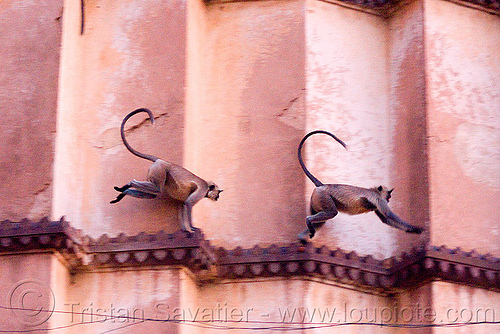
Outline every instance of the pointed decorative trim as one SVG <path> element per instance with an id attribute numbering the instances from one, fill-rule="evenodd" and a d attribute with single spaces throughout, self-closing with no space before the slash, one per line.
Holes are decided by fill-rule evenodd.
<path id="1" fill-rule="evenodd" d="M 366 10 L 382 16 L 387 16 L 402 4 L 408 2 L 408 0 L 318 0 L 325 2 L 336 3 L 342 5 L 355 7 Z M 458 3 L 463 5 L 485 10 L 496 14 L 500 14 L 500 0 L 447 0 L 449 1 Z M 234 2 L 242 2 L 246 0 L 235 1 L 235 0 L 204 0 L 207 5 Z"/>
<path id="2" fill-rule="evenodd" d="M 192 234 L 181 231 L 171 234 L 167 234 L 163 231 L 153 234 L 140 233 L 134 236 L 128 236 L 121 234 L 114 238 L 111 238 L 104 234 L 97 241 L 89 238 L 88 247 L 91 260 L 87 265 L 89 267 L 117 267 L 141 265 L 184 265 L 194 271 L 211 268 L 215 263 L 216 259 L 211 247 L 201 231 L 199 230 Z"/>
<path id="3" fill-rule="evenodd" d="M 116 237 L 109 237 L 104 234 L 96 240 L 83 235 L 81 231 L 73 228 L 63 218 L 58 221 L 50 221 L 45 218 L 37 222 L 23 220 L 19 222 L 4 221 L 0 223 L 0 253 L 30 253 L 34 251 L 56 251 L 63 255 L 75 273 L 98 268 L 116 268 L 159 265 L 165 266 L 172 265 L 187 267 L 200 281 L 207 282 L 223 279 L 235 279 L 265 277 L 275 277 L 310 276 L 360 287 L 388 292 L 411 287 L 433 280 L 442 280 L 500 291 L 500 259 L 487 254 L 483 255 L 474 251 L 466 252 L 459 248 L 451 249 L 444 246 L 417 247 L 408 253 L 382 260 L 375 259 L 371 256 L 360 256 L 354 251 L 346 252 L 341 249 L 330 249 L 326 246 L 314 247 L 311 243 L 305 246 L 295 243 L 284 245 L 273 245 L 263 248 L 257 245 L 252 248 L 246 249 L 240 247 L 230 250 L 212 247 L 199 230 L 191 234 L 180 231 L 172 234 L 161 231 L 155 234 L 142 233 L 132 236 L 121 234 Z"/>
<path id="4" fill-rule="evenodd" d="M 58 221 L 51 221 L 46 217 L 37 222 L 32 222 L 26 219 L 16 222 L 6 221 L 0 222 L 0 253 L 25 252 L 31 251 L 56 250 L 67 260 L 70 266 L 75 267 L 82 265 L 84 256 L 88 251 L 82 242 L 83 236 L 82 232 L 71 227 L 67 221 L 63 217 Z"/>

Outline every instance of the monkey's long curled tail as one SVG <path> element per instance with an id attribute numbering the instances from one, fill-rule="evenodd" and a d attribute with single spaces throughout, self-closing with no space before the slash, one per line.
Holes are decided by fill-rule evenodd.
<path id="1" fill-rule="evenodd" d="M 314 183 L 316 187 L 318 187 L 323 185 L 324 184 L 320 181 L 309 172 L 306 167 L 302 159 L 301 150 L 303 145 L 307 139 L 308 138 L 313 135 L 318 133 L 323 134 L 329 135 L 331 137 L 341 144 L 343 147 L 347 149 L 346 145 L 344 142 L 334 135 L 326 131 L 322 130 L 315 130 L 305 135 L 303 139 L 301 141 L 298 148 L 298 156 L 299 162 L 304 172 L 309 179 Z"/>
<path id="2" fill-rule="evenodd" d="M 146 154 L 139 152 L 131 147 L 128 143 L 125 137 L 124 129 L 125 125 L 129 118 L 130 118 L 136 114 L 142 112 L 144 112 L 148 114 L 151 122 L 153 125 L 155 121 L 153 113 L 148 109 L 146 108 L 140 108 L 131 112 L 127 115 L 124 118 L 121 124 L 121 137 L 124 144 L 127 149 L 133 154 L 141 158 L 149 160 L 153 162 L 154 162 L 160 158 L 158 158 L 152 155 Z"/>

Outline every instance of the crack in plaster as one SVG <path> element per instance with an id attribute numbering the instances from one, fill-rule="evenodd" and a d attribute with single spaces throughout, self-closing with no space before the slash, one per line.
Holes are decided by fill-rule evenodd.
<path id="1" fill-rule="evenodd" d="M 106 150 L 118 146 L 122 144 L 119 127 L 113 127 L 101 132 L 97 139 L 92 143 L 92 147 L 98 149 L 104 149 Z M 138 123 L 125 130 L 125 133 L 129 134 L 144 126 L 146 126 L 149 121 L 149 118 L 145 118 L 145 119 Z M 165 112 L 166 113 L 161 113 L 154 117 L 155 121 L 164 117 L 168 117 L 169 113 Z"/>
<path id="2" fill-rule="evenodd" d="M 145 123 L 149 122 L 149 118 L 145 118 L 145 119 L 137 124 L 132 126 L 128 129 L 125 130 L 125 133 L 130 133 L 137 130 L 137 129 L 142 127 L 146 124 Z M 168 117 L 168 112 L 164 112 L 166 113 L 161 113 L 158 115 L 153 117 L 155 121 L 166 116 Z"/>
<path id="3" fill-rule="evenodd" d="M 281 110 L 282 111 L 278 113 L 277 116 L 283 116 L 285 112 L 286 112 L 291 109 L 293 105 L 303 96 L 305 92 L 305 88 L 302 88 L 300 94 L 296 97 L 290 100 L 286 107 Z"/>
<path id="4" fill-rule="evenodd" d="M 32 194 L 36 196 L 44 192 L 51 186 L 51 182 L 46 182 L 40 189 L 35 191 L 35 192 Z"/>
<path id="5" fill-rule="evenodd" d="M 52 192 L 51 190 L 52 186 L 52 182 L 46 182 L 41 188 L 33 192 L 35 198 L 27 216 L 28 219 L 33 220 L 39 219 L 49 214 L 51 209 Z"/>
<path id="6" fill-rule="evenodd" d="M 292 99 L 287 103 L 286 107 L 282 108 L 276 115 L 279 120 L 287 125 L 297 129 L 301 129 L 302 125 L 301 121 L 302 119 L 302 115 L 301 113 L 304 107 L 305 93 L 305 88 L 302 88 L 300 92 L 296 97 Z"/>

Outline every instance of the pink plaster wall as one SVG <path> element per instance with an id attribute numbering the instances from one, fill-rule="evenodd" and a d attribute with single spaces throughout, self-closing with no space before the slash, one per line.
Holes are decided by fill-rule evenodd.
<path id="1" fill-rule="evenodd" d="M 389 121 L 391 125 L 390 132 L 392 142 L 390 146 L 392 157 L 390 164 L 390 170 L 391 180 L 395 188 L 394 195 L 394 200 L 391 199 L 393 209 L 403 218 L 410 223 L 428 230 L 429 226 L 429 204 L 427 143 L 426 74 L 424 39 L 424 17 L 422 1 L 414 1 L 398 8 L 388 20 L 388 29 L 389 41 L 388 45 L 389 75 Z M 427 231 L 419 236 L 400 232 L 393 235 L 397 240 L 399 249 L 396 253 L 424 244 L 430 238 Z"/>
<path id="2" fill-rule="evenodd" d="M 60 319 L 59 314 L 51 312 L 62 308 L 66 300 L 66 289 L 69 283 L 69 274 L 63 262 L 53 254 L 48 252 L 28 255 L 4 255 L 0 257 L 0 297 L 2 301 L 2 308 L 0 308 L 0 329 L 12 331 L 30 331 L 35 328 L 41 333 L 50 332 L 43 329 L 56 327 Z M 23 307 L 29 310 L 18 310 Z M 6 308 L 14 308 L 12 310 Z"/>
<path id="3" fill-rule="evenodd" d="M 127 270 L 110 272 L 105 270 L 85 273 L 75 278 L 72 283 L 72 287 L 64 307 L 65 312 L 63 321 L 66 325 L 82 322 L 92 322 L 94 323 L 76 327 L 79 333 L 92 333 L 108 331 L 116 331 L 120 333 L 179 333 L 179 324 L 173 320 L 181 304 L 180 296 L 183 294 L 182 281 L 189 278 L 184 274 L 182 269 L 175 268 L 173 269 L 139 270 Z M 162 320 L 171 320 L 170 322 L 162 321 L 153 321 L 147 319 Z"/>
<path id="4" fill-rule="evenodd" d="M 426 213 L 425 122 L 425 108 L 424 97 L 422 49 L 418 42 L 422 42 L 422 14 L 418 3 L 405 6 L 390 19 L 319 1 L 308 1 L 306 24 L 307 130 L 322 129 L 332 132 L 347 143 L 348 152 L 329 137 L 318 135 L 311 138 L 306 148 L 306 165 L 324 183 L 344 183 L 365 187 L 384 185 L 396 188 L 390 204 L 401 217 L 418 226 L 424 226 L 427 217 Z M 385 225 L 373 214 L 353 216 L 340 214 L 324 225 L 315 238 L 315 243 L 333 245 L 364 254 L 370 254 L 383 258 L 424 242 L 422 237 L 410 236 Z M 307 179 L 306 203 L 314 185 Z M 421 80 L 417 86 L 407 84 L 415 79 Z M 416 184 L 420 190 L 414 193 L 410 188 Z M 420 126 L 416 128 L 415 121 L 421 117 Z"/>
<path id="5" fill-rule="evenodd" d="M 475 249 L 480 252 L 500 254 L 500 57 L 500 17 L 443 1 L 427 1 L 424 6 L 427 19 L 426 36 L 427 81 L 430 173 L 431 243 L 436 245 L 445 244 L 451 247 L 456 246 L 466 250 Z"/>
<path id="6" fill-rule="evenodd" d="M 436 311 L 433 304 L 432 295 L 432 284 L 430 283 L 411 289 L 409 289 L 397 295 L 389 297 L 387 303 L 387 307 L 389 311 L 380 310 L 379 316 L 381 321 L 417 325 L 422 325 L 432 323 L 442 323 L 443 317 L 443 313 Z M 433 333 L 434 328 L 428 327 L 419 327 L 414 328 L 394 328 L 395 332 L 405 334 L 428 334 Z"/>
<path id="7" fill-rule="evenodd" d="M 324 182 L 343 182 L 367 187 L 382 184 L 397 187 L 391 204 L 397 213 L 415 225 L 430 227 L 431 243 L 499 254 L 499 155 L 500 17 L 440 0 L 416 1 L 403 5 L 388 18 L 322 1 L 305 0 L 244 2 L 160 1 L 85 1 L 85 33 L 81 37 L 79 1 L 66 1 L 63 17 L 61 63 L 57 51 L 61 38 L 60 2 L 38 3 L 36 12 L 27 2 L 0 1 L 0 40 L 4 46 L 0 51 L 1 79 L 0 105 L 4 111 L 0 175 L 2 215 L 10 219 L 49 214 L 51 198 L 54 219 L 66 214 L 66 220 L 92 235 L 178 230 L 178 205 L 164 198 L 152 201 L 127 198 L 113 206 L 108 203 L 116 194 L 112 187 L 145 177 L 149 163 L 131 155 L 120 142 L 119 127 L 124 114 L 138 107 L 149 107 L 158 117 L 155 128 L 144 123 L 128 133 L 129 142 L 138 149 L 186 166 L 198 175 L 216 182 L 225 190 L 219 202 L 202 201 L 195 207 L 194 222 L 214 244 L 232 248 L 294 241 L 303 227 L 312 186 L 298 166 L 295 149 L 306 131 L 321 128 L 332 131 L 348 143 L 349 152 L 322 136 L 312 139 L 306 149 L 308 167 Z M 22 280 L 36 278 L 53 289 L 57 309 L 89 313 L 144 310 L 146 316 L 170 317 L 179 306 L 183 311 L 224 306 L 255 310 L 252 320 L 280 321 L 278 307 L 305 308 L 350 306 L 369 310 L 430 304 L 441 316 L 449 309 L 499 308 L 497 293 L 437 281 L 391 297 L 317 279 L 270 279 L 215 282 L 201 286 L 180 268 L 144 268 L 140 270 L 95 270 L 71 276 L 60 257 L 50 253 L 21 256 L 11 254 L 0 257 L 0 300 L 9 300 L 12 288 Z M 325 225 L 313 242 L 381 257 L 391 256 L 424 241 L 427 236 L 412 237 L 382 224 L 374 214 L 352 217 L 340 215 Z M 216 331 L 172 324 L 149 322 L 122 328 L 120 332 L 212 333 Z M 128 323 L 96 316 L 93 325 L 75 327 L 82 332 L 113 330 Z M 44 326 L 57 327 L 78 320 L 71 314 L 55 314 Z M 0 328 L 27 329 L 0 309 Z M 57 99 L 57 130 L 53 193 L 50 188 Z M 350 332 L 408 332 L 404 330 L 349 327 Z M 34 126 L 43 130 L 38 135 L 26 130 Z M 478 333 L 491 328 L 473 327 Z M 447 328 L 426 332 L 449 332 Z"/>
<path id="8" fill-rule="evenodd" d="M 435 282 L 430 285 L 433 307 L 441 322 L 462 323 L 466 323 L 492 321 L 498 321 L 498 311 L 500 308 L 500 300 L 497 292 L 444 282 Z M 458 329 L 448 328 L 435 328 L 432 333 L 441 334 L 449 333 L 470 334 L 482 333 L 489 334 L 493 334 L 499 332 L 495 325 L 479 325 L 463 327 Z"/>
<path id="9" fill-rule="evenodd" d="M 52 193 L 52 166 L 54 158 L 53 144 L 55 136 L 57 94 L 62 22 L 61 24 L 62 1 L 52 1 L 48 2 L 38 1 L 31 2 L 13 1 L 0 1 L 0 110 L 2 110 L 2 119 L 0 123 L 0 183 L 0 220 L 8 219 L 17 220 L 28 217 L 35 220 L 50 214 Z"/>
<path id="10" fill-rule="evenodd" d="M 58 113 L 58 128 L 53 216 L 66 215 L 67 219 L 90 234 L 96 236 L 106 233 L 115 234 L 119 232 L 132 233 L 161 230 L 174 231 L 178 229 L 178 204 L 163 198 L 151 201 L 126 198 L 114 206 L 108 203 L 117 196 L 112 186 L 121 186 L 133 179 L 144 180 L 151 163 L 130 154 L 122 144 L 119 133 L 120 122 L 126 114 L 139 107 L 149 107 L 158 118 L 154 127 L 145 124 L 128 133 L 127 137 L 132 146 L 140 151 L 152 154 L 175 163 L 182 163 L 183 148 L 185 65 L 185 3 L 181 1 L 144 1 L 138 2 L 86 1 L 85 24 L 85 34 L 80 36 L 80 8 L 77 2 L 69 1 L 65 9 L 62 58 Z M 129 122 L 131 126 L 145 120 L 144 116 L 138 116 Z"/>
<path id="11" fill-rule="evenodd" d="M 304 9 L 302 1 L 267 1 L 259 2 L 223 3 L 206 6 L 198 2 L 191 3 L 190 30 L 188 41 L 190 48 L 188 64 L 188 97 L 186 119 L 186 133 L 185 166 L 194 172 L 212 179 L 224 190 L 218 202 L 201 201 L 194 209 L 194 220 L 217 245 L 250 247 L 258 243 L 265 244 L 295 240 L 303 224 L 303 178 L 296 159 L 296 148 L 304 129 Z"/>
<path id="12" fill-rule="evenodd" d="M 331 333 L 347 333 L 352 334 L 363 333 L 387 333 L 387 329 L 373 326 L 329 326 L 329 325 L 373 319 L 373 315 L 385 307 L 392 306 L 392 301 L 383 295 L 368 294 L 318 280 L 299 280 L 295 279 L 279 280 L 270 278 L 253 281 L 241 281 L 236 284 L 213 284 L 200 288 L 188 281 L 183 281 L 183 290 L 185 294 L 181 306 L 183 310 L 199 310 L 198 320 L 203 314 L 209 314 L 206 319 L 222 320 L 220 324 L 225 327 L 229 326 L 241 329 L 235 331 L 252 332 L 249 328 L 278 327 L 285 333 L 296 333 L 298 327 L 303 326 L 317 327 L 313 330 L 304 330 L 304 332 Z M 217 334 L 221 329 L 208 328 L 195 328 L 188 326 L 179 326 L 182 334 Z M 195 313 L 187 313 L 187 320 L 192 320 Z M 210 310 L 215 310 L 214 317 L 210 317 Z M 277 330 L 266 330 L 271 333 Z M 285 331 L 288 326 L 291 330 Z"/>

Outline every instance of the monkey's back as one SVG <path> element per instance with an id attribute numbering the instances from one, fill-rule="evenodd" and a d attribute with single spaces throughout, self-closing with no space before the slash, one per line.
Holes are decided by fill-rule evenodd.
<path id="1" fill-rule="evenodd" d="M 372 211 L 376 207 L 372 203 L 376 202 L 377 198 L 377 194 L 371 189 L 348 185 L 342 184 L 326 184 L 316 188 L 311 199 L 312 208 L 316 210 L 322 210 L 321 205 L 316 209 L 313 204 L 315 195 L 315 192 L 328 194 L 331 199 L 333 199 L 335 205 L 338 211 L 352 215 L 364 213 Z"/>
<path id="2" fill-rule="evenodd" d="M 162 186 L 165 192 L 172 198 L 181 201 L 185 201 L 188 197 L 197 187 L 196 182 L 206 184 L 206 182 L 197 176 L 181 166 L 159 159 L 157 159 L 149 169 L 149 178 L 161 180 L 165 183 Z"/>

